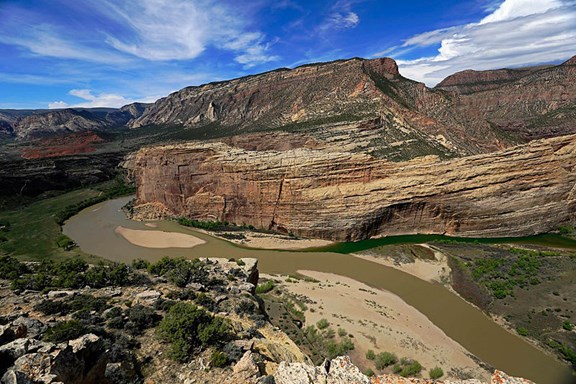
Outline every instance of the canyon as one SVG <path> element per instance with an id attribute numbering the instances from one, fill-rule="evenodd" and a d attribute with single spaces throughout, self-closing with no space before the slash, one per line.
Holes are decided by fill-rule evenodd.
<path id="1" fill-rule="evenodd" d="M 523 236 L 550 231 L 574 219 L 576 175 L 576 136 L 564 136 L 556 138 L 538 140 L 502 151 L 444 161 L 432 156 L 422 157 L 406 162 L 391 162 L 366 155 L 334 150 L 321 150 L 302 147 L 285 150 L 250 150 L 217 142 L 184 144 L 141 149 L 133 157 L 134 175 L 138 187 L 134 213 L 136 217 L 183 216 L 199 220 L 225 221 L 307 237 L 315 237 L 340 241 L 351 241 L 376 236 L 412 233 L 434 233 L 475 237 Z M 250 142 L 255 143 L 258 139 L 252 135 Z"/>

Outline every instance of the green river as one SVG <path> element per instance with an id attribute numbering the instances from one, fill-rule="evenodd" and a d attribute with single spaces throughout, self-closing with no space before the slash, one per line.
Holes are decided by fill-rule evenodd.
<path id="1" fill-rule="evenodd" d="M 164 256 L 179 257 L 221 257 L 228 258 L 253 257 L 259 259 L 259 270 L 265 273 L 291 274 L 299 270 L 313 270 L 346 276 L 371 286 L 392 292 L 425 315 L 448 335 L 486 363 L 511 375 L 528 378 L 539 384 L 575 384 L 576 379 L 571 370 L 554 357 L 540 350 L 518 336 L 509 332 L 494 322 L 485 314 L 439 284 L 430 283 L 398 270 L 352 256 L 347 254 L 385 244 L 416 243 L 450 238 L 434 235 L 397 236 L 351 243 L 337 244 L 313 250 L 299 251 L 285 251 L 246 249 L 168 221 L 159 221 L 156 228 L 150 228 L 143 223 L 128 220 L 120 209 L 133 197 L 125 197 L 104 202 L 88 208 L 68 220 L 63 229 L 64 233 L 73 239 L 83 251 L 115 261 L 128 263 L 137 257 L 154 261 Z M 156 249 L 144 248 L 131 244 L 114 231 L 117 226 L 145 230 L 160 230 L 192 234 L 206 241 L 203 245 L 186 249 L 178 248 Z M 466 241 L 532 243 L 559 246 L 576 249 L 576 241 L 552 235 L 543 235 L 529 238 L 507 239 L 470 239 Z"/>

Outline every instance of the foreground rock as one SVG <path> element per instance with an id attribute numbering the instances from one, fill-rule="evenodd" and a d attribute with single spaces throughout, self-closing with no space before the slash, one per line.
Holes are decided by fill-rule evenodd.
<path id="1" fill-rule="evenodd" d="M 220 143 L 196 143 L 141 149 L 133 159 L 135 177 L 138 189 L 135 216 L 141 218 L 156 218 L 160 216 L 183 216 L 195 219 L 225 221 L 309 237 L 350 241 L 381 235 L 416 233 L 432 233 L 476 237 L 526 236 L 549 231 L 573 219 L 576 212 L 576 136 L 564 136 L 539 140 L 503 151 L 441 162 L 435 157 L 424 157 L 401 163 L 392 163 L 365 155 L 305 148 L 286 150 L 250 151 Z"/>
<path id="2" fill-rule="evenodd" d="M 278 368 L 274 376 L 276 384 L 429 384 L 433 383 L 442 384 L 484 384 L 480 381 L 475 379 L 463 380 L 432 380 L 417 378 L 406 378 L 393 375 L 385 375 L 375 376 L 370 378 L 360 372 L 360 370 L 352 363 L 348 357 L 344 356 L 325 362 L 324 365 L 316 367 L 301 363 L 281 363 Z M 519 378 L 511 377 L 500 371 L 495 371 L 489 384 L 533 384 L 530 380 Z"/>

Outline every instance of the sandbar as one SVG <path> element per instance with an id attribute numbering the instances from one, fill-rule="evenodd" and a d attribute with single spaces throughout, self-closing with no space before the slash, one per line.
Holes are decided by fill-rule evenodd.
<path id="1" fill-rule="evenodd" d="M 141 247 L 158 249 L 165 248 L 190 248 L 207 243 L 205 241 L 194 236 L 187 234 L 154 230 L 136 230 L 119 226 L 115 228 L 115 232 L 120 235 L 130 243 Z"/>

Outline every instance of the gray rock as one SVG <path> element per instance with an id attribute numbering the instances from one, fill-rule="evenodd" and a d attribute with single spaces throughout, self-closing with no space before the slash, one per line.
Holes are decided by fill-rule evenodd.
<path id="1" fill-rule="evenodd" d="M 0 380 L 1 384 L 34 384 L 24 373 L 20 372 L 10 369 L 4 374 Z"/>
<path id="2" fill-rule="evenodd" d="M 140 303 L 142 303 L 153 304 L 160 298 L 161 294 L 159 291 L 153 290 L 147 290 L 136 295 L 136 301 Z"/>
<path id="3" fill-rule="evenodd" d="M 77 293 L 77 291 L 65 290 L 61 290 L 59 291 L 51 291 L 47 293 L 47 297 L 50 299 L 60 298 L 64 297 L 75 296 Z"/>
<path id="4" fill-rule="evenodd" d="M 26 328 L 26 332 L 25 334 L 27 337 L 34 338 L 40 335 L 47 330 L 47 326 L 40 321 L 39 320 L 21 316 L 15 320 L 11 323 L 16 326 L 22 326 Z"/>
<path id="5" fill-rule="evenodd" d="M 254 354 L 250 351 L 246 351 L 241 359 L 234 365 L 233 369 L 233 373 L 239 378 L 246 380 L 260 376 L 260 371 L 255 358 Z"/>

